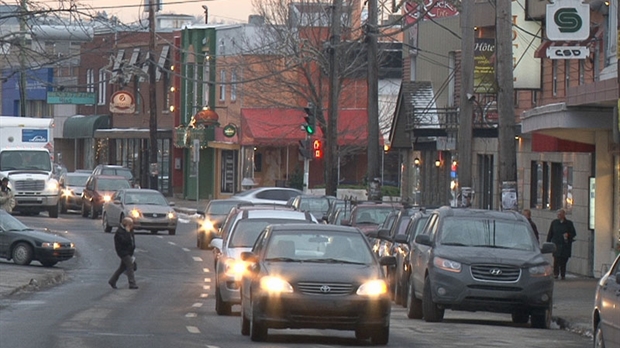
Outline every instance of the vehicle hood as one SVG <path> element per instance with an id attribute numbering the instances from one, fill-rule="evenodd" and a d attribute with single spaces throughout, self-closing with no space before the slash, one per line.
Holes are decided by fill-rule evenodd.
<path id="1" fill-rule="evenodd" d="M 293 283 L 300 281 L 309 282 L 334 282 L 359 284 L 367 280 L 381 278 L 383 277 L 379 267 L 375 265 L 360 265 L 337 263 L 321 263 L 299 262 L 265 262 L 268 274 L 273 275 L 279 275 Z"/>
<path id="2" fill-rule="evenodd" d="M 15 171 L 4 172 L 3 175 L 9 177 L 10 181 L 23 180 L 33 179 L 34 180 L 46 180 L 51 177 L 51 172 L 44 171 L 38 170 L 17 170 Z"/>
<path id="3" fill-rule="evenodd" d="M 32 238 L 38 240 L 46 242 L 70 243 L 69 240 L 57 234 L 40 230 L 26 230 L 24 231 L 14 232 L 20 235 Z"/>
<path id="4" fill-rule="evenodd" d="M 355 227 L 356 227 L 360 230 L 366 235 L 371 232 L 373 232 L 378 231 L 379 227 L 379 225 L 377 224 L 373 224 L 369 223 L 367 224 L 356 224 Z"/>
<path id="5" fill-rule="evenodd" d="M 501 264 L 523 267 L 527 267 L 531 265 L 539 265 L 547 262 L 541 253 L 536 251 L 529 251 L 495 248 L 473 247 L 441 246 L 434 249 L 434 255 L 463 263 L 464 264 L 477 264 L 484 263 Z"/>
<path id="6" fill-rule="evenodd" d="M 171 211 L 173 210 L 173 208 L 169 206 L 153 205 L 126 205 L 125 208 L 128 212 L 134 209 L 138 210 L 143 213 L 151 213 L 166 214 Z"/>

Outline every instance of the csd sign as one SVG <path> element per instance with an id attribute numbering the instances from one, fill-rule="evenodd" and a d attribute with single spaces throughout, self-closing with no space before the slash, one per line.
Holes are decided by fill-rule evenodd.
<path id="1" fill-rule="evenodd" d="M 552 46 L 547 48 L 547 57 L 551 59 L 585 59 L 589 54 L 589 48 L 582 46 Z"/>
<path id="2" fill-rule="evenodd" d="M 546 6 L 546 33 L 549 40 L 554 41 L 582 41 L 588 39 L 590 32 L 590 9 L 589 5 L 578 0 L 558 0 Z"/>

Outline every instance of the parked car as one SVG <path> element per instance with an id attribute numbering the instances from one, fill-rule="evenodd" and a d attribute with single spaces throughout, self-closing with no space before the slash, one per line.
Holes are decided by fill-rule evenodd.
<path id="1" fill-rule="evenodd" d="M 551 322 L 554 282 L 552 268 L 542 254 L 554 252 L 555 244 L 545 242 L 540 248 L 529 223 L 524 216 L 516 212 L 443 207 L 433 211 L 423 231 L 415 237 L 408 294 L 414 317 L 422 317 L 428 322 L 442 322 L 445 309 L 510 313 L 514 323 L 527 323 L 531 319 L 531 326 L 537 328 L 549 328 Z"/>
<path id="2" fill-rule="evenodd" d="M 75 245 L 67 239 L 58 235 L 44 231 L 35 230 L 27 226 L 4 210 L 0 209 L 0 257 L 10 260 L 19 265 L 28 265 L 33 261 L 38 261 L 45 267 L 51 267 L 55 265 L 59 262 L 71 259 L 75 253 Z"/>
<path id="3" fill-rule="evenodd" d="M 335 199 L 330 202 L 330 206 L 327 212 L 322 218 L 323 222 L 329 224 L 333 224 L 334 222 L 334 218 L 339 208 L 345 208 L 349 203 L 342 199 Z"/>
<path id="4" fill-rule="evenodd" d="M 342 225 L 352 226 L 358 228 L 368 236 L 368 233 L 378 231 L 379 227 L 389 215 L 393 211 L 400 209 L 403 206 L 399 203 L 394 204 L 390 203 L 376 202 L 369 201 L 367 202 L 360 202 L 353 206 L 349 219 L 340 221 Z"/>
<path id="5" fill-rule="evenodd" d="M 322 221 L 324 215 L 326 215 L 330 207 L 331 201 L 336 198 L 328 196 L 302 194 L 297 196 L 292 200 L 291 205 L 294 209 L 301 211 L 307 211 L 314 215 L 317 220 Z"/>
<path id="6" fill-rule="evenodd" d="M 196 230 L 197 243 L 197 247 L 201 249 L 210 249 L 209 244 L 213 237 L 216 236 L 221 225 L 232 208 L 247 202 L 242 200 L 234 199 L 215 199 L 209 201 L 204 210 L 200 214 L 201 216 L 198 222 Z"/>
<path id="7" fill-rule="evenodd" d="M 241 277 L 245 269 L 245 264 L 240 258 L 241 251 L 250 251 L 260 233 L 268 224 L 282 224 L 303 222 L 317 224 L 317 220 L 308 212 L 295 211 L 291 208 L 273 206 L 232 208 L 220 238 L 218 235 L 211 242 L 211 246 L 216 250 L 215 279 L 215 308 L 218 315 L 230 315 L 232 305 L 240 303 L 240 296 L 239 292 Z"/>
<path id="8" fill-rule="evenodd" d="M 131 187 L 140 188 L 136 181 L 131 170 L 125 166 L 117 165 L 100 164 L 95 167 L 92 172 L 92 175 L 106 175 L 121 176 L 128 180 L 131 186 Z"/>
<path id="9" fill-rule="evenodd" d="M 162 193 L 156 190 L 146 189 L 126 188 L 128 189 L 121 189 L 114 193 L 110 200 L 104 203 L 102 211 L 102 224 L 104 232 L 111 232 L 112 228 L 120 226 L 123 218 L 130 217 L 133 221 L 134 230 L 147 230 L 154 234 L 161 230 L 167 231 L 169 235 L 175 235 L 178 221 L 178 216 L 172 207 L 175 203 L 169 203 Z"/>
<path id="10" fill-rule="evenodd" d="M 88 179 L 82 193 L 82 200 L 81 213 L 83 217 L 90 217 L 95 220 L 98 217 L 102 210 L 104 203 L 109 201 L 115 192 L 121 189 L 130 188 L 129 180 L 121 176 L 95 175 L 91 175 Z"/>
<path id="11" fill-rule="evenodd" d="M 61 177 L 59 183 L 62 191 L 61 198 L 61 213 L 67 213 L 68 209 L 75 210 L 80 210 L 82 205 L 82 193 L 90 174 L 86 173 L 70 172 Z"/>
<path id="12" fill-rule="evenodd" d="M 242 279 L 241 302 L 241 334 L 250 336 L 252 341 L 264 341 L 267 337 L 269 328 L 283 329 L 288 328 L 299 329 L 303 328 L 353 330 L 357 339 L 361 340 L 370 338 L 373 344 L 384 345 L 389 341 L 391 302 L 381 266 L 393 263 L 395 258 L 388 257 L 378 260 L 372 252 L 364 235 L 356 228 L 323 224 L 269 225 L 260 235 L 252 250 L 241 253 L 242 260 L 250 264 Z"/>
<path id="13" fill-rule="evenodd" d="M 594 348 L 601 348 L 620 347 L 620 255 L 618 255 L 611 267 L 600 279 L 596 290 L 593 314 L 594 344 Z"/>
<path id="14" fill-rule="evenodd" d="M 238 193 L 231 198 L 247 201 L 254 203 L 265 203 L 286 205 L 290 198 L 293 198 L 299 195 L 303 194 L 303 192 L 297 189 L 280 187 L 260 187 Z"/>

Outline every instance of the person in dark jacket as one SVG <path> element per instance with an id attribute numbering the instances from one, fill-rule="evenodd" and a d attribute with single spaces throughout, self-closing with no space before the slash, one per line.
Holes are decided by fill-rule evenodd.
<path id="1" fill-rule="evenodd" d="M 522 213 L 522 215 L 524 215 L 530 224 L 536 237 L 537 241 L 539 241 L 539 232 L 536 225 L 531 218 L 531 210 L 529 209 L 524 209 Z"/>
<path id="2" fill-rule="evenodd" d="M 565 211 L 561 208 L 557 214 L 557 219 L 553 220 L 551 223 L 547 237 L 547 242 L 551 242 L 556 245 L 556 249 L 553 254 L 554 260 L 554 275 L 557 280 L 560 275 L 562 280 L 565 280 L 567 261 L 571 257 L 572 249 L 572 244 L 576 236 L 576 231 L 572 222 L 565 217 Z"/>
<path id="3" fill-rule="evenodd" d="M 138 289 L 136 283 L 134 274 L 133 255 L 135 248 L 135 238 L 133 232 L 133 220 L 127 217 L 122 220 L 121 225 L 117 228 L 114 239 L 115 250 L 121 261 L 119 266 L 110 279 L 108 283 L 112 288 L 117 289 L 116 284 L 121 274 L 125 272 L 128 278 L 129 285 L 129 289 Z"/>

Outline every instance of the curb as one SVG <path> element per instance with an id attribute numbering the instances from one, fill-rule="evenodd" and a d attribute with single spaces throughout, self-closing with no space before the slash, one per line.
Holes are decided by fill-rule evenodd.
<path id="1" fill-rule="evenodd" d="M 592 328 L 584 324 L 573 324 L 568 320 L 564 318 L 552 316 L 552 322 L 556 324 L 560 329 L 575 333 L 588 338 L 593 338 L 593 332 Z"/>
<path id="2" fill-rule="evenodd" d="M 29 283 L 15 288 L 6 294 L 10 296 L 20 292 L 32 292 L 42 290 L 62 283 L 66 281 L 67 278 L 65 270 L 61 271 L 52 273 L 54 274 L 45 275 L 41 277 L 36 277 L 39 279 L 31 278 Z"/>

